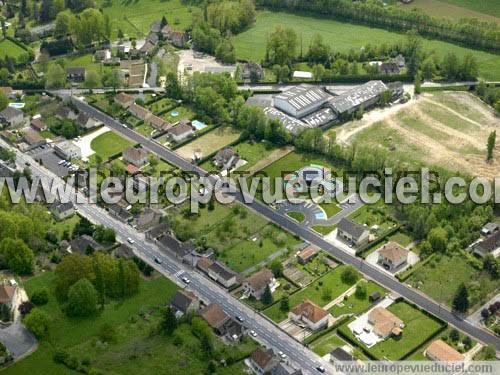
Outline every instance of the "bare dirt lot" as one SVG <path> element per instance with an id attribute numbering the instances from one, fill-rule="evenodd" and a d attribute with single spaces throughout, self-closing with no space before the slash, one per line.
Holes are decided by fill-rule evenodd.
<path id="1" fill-rule="evenodd" d="M 500 135 L 500 118 L 495 115 L 492 109 L 470 93 L 462 92 L 443 92 L 434 94 L 424 94 L 405 104 L 368 113 L 361 121 L 354 121 L 335 129 L 338 141 L 346 144 L 353 143 L 366 144 L 390 150 L 395 158 L 409 163 L 413 162 L 439 166 L 452 171 L 459 171 L 470 175 L 491 178 L 498 175 L 500 168 L 500 140 L 496 145 L 493 164 L 486 162 L 486 145 L 489 134 L 495 129 Z"/>

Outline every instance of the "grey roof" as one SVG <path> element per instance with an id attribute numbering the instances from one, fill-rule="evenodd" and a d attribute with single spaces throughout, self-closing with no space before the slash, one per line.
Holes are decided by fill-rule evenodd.
<path id="1" fill-rule="evenodd" d="M 364 103 L 377 97 L 388 89 L 382 81 L 379 80 L 375 81 L 370 81 L 362 85 L 356 87 L 346 92 L 328 100 L 328 102 L 332 109 L 338 113 L 344 113 Z"/>
<path id="2" fill-rule="evenodd" d="M 278 363 L 277 366 L 272 369 L 271 368 L 270 374 L 273 375 L 300 375 L 302 374 L 302 370 L 298 369 L 291 368 L 291 367 L 283 363 Z"/>
<path id="3" fill-rule="evenodd" d="M 66 69 L 67 74 L 69 75 L 73 75 L 84 76 L 85 74 L 85 68 L 83 67 L 70 67 Z"/>
<path id="4" fill-rule="evenodd" d="M 177 310 L 186 313 L 186 312 L 192 303 L 196 300 L 196 296 L 191 292 L 183 290 L 178 290 L 172 299 L 170 303 L 171 306 Z"/>
<path id="5" fill-rule="evenodd" d="M 56 202 L 51 205 L 50 210 L 52 212 L 62 213 L 74 209 L 73 203 L 71 202 L 67 202 L 63 203 L 59 202 Z"/>
<path id="6" fill-rule="evenodd" d="M 334 121 L 338 118 L 331 108 L 322 108 L 302 118 L 301 120 L 308 124 L 312 127 L 317 127 L 325 125 Z"/>
<path id="7" fill-rule="evenodd" d="M 499 229 L 500 229 L 500 224 L 496 223 L 488 222 L 490 223 L 485 224 L 481 230 L 481 232 L 491 233 Z"/>
<path id="8" fill-rule="evenodd" d="M 237 273 L 222 263 L 217 261 L 216 260 L 209 268 L 209 270 L 215 273 L 223 279 L 227 281 L 236 276 L 237 276 Z"/>
<path id="9" fill-rule="evenodd" d="M 366 227 L 362 225 L 345 218 L 342 218 L 338 224 L 338 229 L 344 232 L 348 233 L 355 239 L 359 239 L 364 232 L 368 231 Z"/>
<path id="10" fill-rule="evenodd" d="M 330 354 L 333 357 L 339 361 L 354 361 L 355 359 L 355 357 L 340 347 L 337 347 L 331 351 Z"/>
<path id="11" fill-rule="evenodd" d="M 72 112 L 74 113 L 69 107 L 61 105 L 58 108 L 56 111 L 56 115 L 62 118 L 67 118 L 71 113 Z"/>
<path id="12" fill-rule="evenodd" d="M 318 101 L 319 102 L 325 103 L 330 97 L 324 90 L 316 86 L 312 86 L 303 84 L 294 87 L 275 96 L 275 99 L 283 100 L 287 102 L 297 111 L 302 111 L 308 108 L 313 107 L 318 105 Z"/>
<path id="13" fill-rule="evenodd" d="M 168 234 L 166 234 L 157 239 L 159 243 L 159 244 L 164 247 L 170 250 L 176 254 L 182 257 L 186 255 L 188 255 L 189 252 L 187 246 L 186 246 L 182 243 L 172 236 Z"/>
<path id="14" fill-rule="evenodd" d="M 71 241 L 71 248 L 74 252 L 85 253 L 88 247 L 90 247 L 94 249 L 94 250 L 98 250 L 102 249 L 102 246 L 94 240 L 91 236 L 87 235 L 83 235 L 81 236 L 76 238 Z"/>
<path id="15" fill-rule="evenodd" d="M 4 118 L 6 121 L 10 121 L 16 117 L 21 115 L 22 117 L 23 113 L 23 112 L 18 109 L 11 107 L 7 106 L 5 109 L 0 112 L 0 117 Z"/>
<path id="16" fill-rule="evenodd" d="M 495 231 L 483 240 L 476 245 L 476 250 L 480 252 L 484 255 L 485 255 L 494 251 L 499 248 L 500 248 L 500 231 Z"/>
<path id="17" fill-rule="evenodd" d="M 187 124 L 179 123 L 179 124 L 174 126 L 168 130 L 168 133 L 177 136 L 182 135 L 188 133 L 193 132 L 193 130 L 192 126 Z"/>
<path id="18" fill-rule="evenodd" d="M 166 234 L 169 230 L 169 225 L 166 223 L 160 223 L 152 228 L 146 233 L 152 238 L 157 238 L 164 234 Z"/>
<path id="19" fill-rule="evenodd" d="M 307 124 L 286 114 L 283 112 L 273 107 L 267 107 L 263 109 L 266 116 L 271 120 L 275 119 L 280 121 L 284 125 L 285 129 L 293 133 L 297 133 L 306 128 L 311 126 Z"/>
<path id="20" fill-rule="evenodd" d="M 272 101 L 271 97 L 261 96 L 251 96 L 246 100 L 246 104 L 250 106 L 254 106 L 262 108 L 268 107 L 272 106 Z"/>

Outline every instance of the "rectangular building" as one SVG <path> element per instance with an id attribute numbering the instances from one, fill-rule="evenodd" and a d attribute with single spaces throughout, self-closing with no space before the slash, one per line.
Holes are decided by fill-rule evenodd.
<path id="1" fill-rule="evenodd" d="M 288 114 L 296 118 L 301 118 L 317 110 L 332 97 L 319 87 L 302 84 L 303 85 L 296 86 L 279 94 L 274 97 L 274 106 Z"/>

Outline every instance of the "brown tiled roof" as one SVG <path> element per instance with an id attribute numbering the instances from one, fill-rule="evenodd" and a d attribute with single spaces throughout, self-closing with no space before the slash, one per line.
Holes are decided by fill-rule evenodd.
<path id="1" fill-rule="evenodd" d="M 127 173 L 131 175 L 138 173 L 141 170 L 132 164 L 128 164 L 126 168 Z"/>
<path id="2" fill-rule="evenodd" d="M 138 163 L 143 158 L 148 156 L 148 151 L 142 148 L 129 147 L 123 151 L 122 155 L 125 160 L 129 162 L 133 162 Z"/>
<path id="3" fill-rule="evenodd" d="M 306 299 L 300 304 L 294 307 L 291 312 L 296 315 L 301 316 L 314 323 L 319 321 L 329 314 L 328 312 L 308 299 Z"/>
<path id="4" fill-rule="evenodd" d="M 172 134 L 177 136 L 180 135 L 187 133 L 193 130 L 192 126 L 187 124 L 179 123 L 180 124 L 176 125 L 168 130 L 168 132 Z"/>
<path id="5" fill-rule="evenodd" d="M 168 122 L 161 118 L 155 115 L 151 115 L 148 120 L 149 123 L 154 127 L 158 129 L 162 129 L 166 128 L 170 125 Z"/>
<path id="6" fill-rule="evenodd" d="M 266 368 L 268 364 L 272 361 L 274 353 L 273 353 L 272 349 L 266 350 L 262 349 L 264 348 L 258 347 L 251 355 L 251 360 L 255 363 L 262 369 Z"/>
<path id="7" fill-rule="evenodd" d="M 0 87 L 0 92 L 6 95 L 10 95 L 13 91 L 13 88 L 11 87 Z"/>
<path id="8" fill-rule="evenodd" d="M 134 97 L 124 92 L 120 92 L 115 96 L 115 100 L 123 104 L 132 101 L 134 101 Z"/>
<path id="9" fill-rule="evenodd" d="M 374 326 L 374 332 L 379 335 L 384 337 L 391 333 L 394 328 L 399 328 L 403 325 L 403 321 L 386 309 L 382 307 L 377 307 L 370 311 L 368 319 Z"/>
<path id="10" fill-rule="evenodd" d="M 206 320 L 209 325 L 214 328 L 218 328 L 225 324 L 230 318 L 222 309 L 218 304 L 212 303 L 202 310 L 200 314 L 204 320 Z"/>
<path id="11" fill-rule="evenodd" d="M 313 256 L 319 252 L 319 250 L 317 247 L 310 245 L 309 245 L 298 253 L 297 256 L 298 257 L 304 260 L 306 260 Z"/>
<path id="12" fill-rule="evenodd" d="M 142 119 L 146 118 L 147 116 L 150 112 L 145 108 L 136 104 L 132 104 L 129 108 L 129 112 L 133 113 L 136 116 Z"/>
<path id="13" fill-rule="evenodd" d="M 206 257 L 201 257 L 197 262 L 196 266 L 201 270 L 205 272 L 208 272 L 208 268 L 214 263 L 214 261 Z"/>
<path id="14" fill-rule="evenodd" d="M 445 362 L 464 361 L 464 356 L 453 348 L 440 339 L 439 339 L 432 342 L 426 350 L 426 354 L 430 356 L 439 361 Z"/>
<path id="15" fill-rule="evenodd" d="M 31 120 L 31 126 L 40 131 L 44 129 L 46 126 L 44 122 L 39 118 L 36 118 Z"/>
<path id="16" fill-rule="evenodd" d="M 263 269 L 254 274 L 246 279 L 246 282 L 251 286 L 254 291 L 259 290 L 265 287 L 271 280 L 274 276 L 272 272 L 272 271 L 267 268 L 263 268 Z"/>
<path id="17" fill-rule="evenodd" d="M 379 254 L 385 258 L 390 260 L 394 263 L 400 262 L 402 258 L 406 259 L 408 256 L 409 251 L 402 247 L 398 244 L 392 241 L 382 246 L 383 247 L 379 250 Z"/>
<path id="18" fill-rule="evenodd" d="M 44 141 L 44 139 L 35 131 L 31 129 L 29 129 L 24 132 L 24 138 L 27 143 L 31 145 Z"/>
<path id="19" fill-rule="evenodd" d="M 17 287 L 6 284 L 1 284 L 0 287 L 0 303 L 2 304 L 9 303 L 14 295 L 16 288 Z"/>

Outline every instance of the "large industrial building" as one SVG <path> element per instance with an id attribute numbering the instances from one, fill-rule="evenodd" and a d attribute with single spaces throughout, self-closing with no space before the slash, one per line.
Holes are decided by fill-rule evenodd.
<path id="1" fill-rule="evenodd" d="M 340 115 L 346 113 L 352 113 L 356 111 L 361 107 L 366 108 L 375 104 L 382 93 L 388 90 L 387 86 L 382 81 L 376 80 L 378 81 L 370 81 L 362 85 L 356 87 L 340 95 L 332 97 L 328 100 L 328 104 L 336 114 Z"/>
<path id="2" fill-rule="evenodd" d="M 274 97 L 274 106 L 288 114 L 296 118 L 301 118 L 314 112 L 327 102 L 330 96 L 320 87 L 301 84 L 279 94 Z"/>

